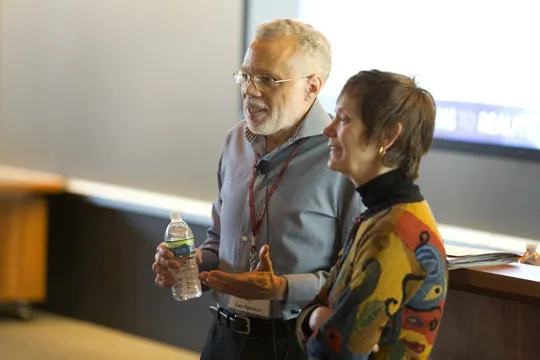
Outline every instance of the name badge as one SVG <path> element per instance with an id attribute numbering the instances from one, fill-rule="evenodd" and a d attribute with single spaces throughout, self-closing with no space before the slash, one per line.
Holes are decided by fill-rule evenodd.
<path id="1" fill-rule="evenodd" d="M 243 313 L 265 318 L 269 318 L 270 314 L 270 300 L 249 300 L 231 296 L 229 302 L 229 309 L 233 309 Z"/>

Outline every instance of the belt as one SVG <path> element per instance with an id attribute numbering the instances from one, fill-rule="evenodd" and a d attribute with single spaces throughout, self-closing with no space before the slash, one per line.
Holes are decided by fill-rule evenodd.
<path id="1" fill-rule="evenodd" d="M 268 319 L 252 318 L 232 313 L 225 309 L 219 306 L 210 306 L 210 312 L 215 316 L 217 323 L 237 333 L 245 335 L 255 335 L 267 333 L 270 331 L 286 334 L 287 328 L 293 329 L 296 319 L 289 320 L 275 319 Z"/>

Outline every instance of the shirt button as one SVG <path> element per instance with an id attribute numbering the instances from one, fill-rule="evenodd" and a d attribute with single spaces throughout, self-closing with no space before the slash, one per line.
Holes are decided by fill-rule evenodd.
<path id="1" fill-rule="evenodd" d="M 243 236 L 242 239 L 245 243 L 246 242 L 248 241 L 248 237 L 247 236 Z"/>

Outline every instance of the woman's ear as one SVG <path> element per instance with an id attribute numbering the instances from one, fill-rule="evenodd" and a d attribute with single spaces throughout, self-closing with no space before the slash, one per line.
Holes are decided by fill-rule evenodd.
<path id="1" fill-rule="evenodd" d="M 394 128 L 388 131 L 383 141 L 383 145 L 385 149 L 386 150 L 392 146 L 401 134 L 403 130 L 402 124 L 401 123 L 397 123 L 394 127 Z"/>

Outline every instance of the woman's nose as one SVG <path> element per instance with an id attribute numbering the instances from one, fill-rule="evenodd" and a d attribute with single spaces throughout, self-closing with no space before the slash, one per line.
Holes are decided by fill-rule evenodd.
<path id="1" fill-rule="evenodd" d="M 330 137 L 334 137 L 335 135 L 335 119 L 333 119 L 331 123 L 324 128 L 323 133 L 325 136 Z"/>

